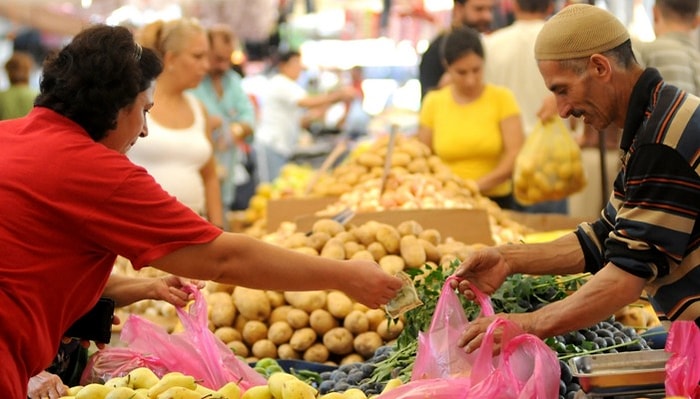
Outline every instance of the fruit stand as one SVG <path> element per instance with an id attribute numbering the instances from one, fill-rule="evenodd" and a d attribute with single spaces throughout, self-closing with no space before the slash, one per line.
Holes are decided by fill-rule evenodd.
<path id="1" fill-rule="evenodd" d="M 399 135 L 391 160 L 391 169 L 384 193 L 379 189 L 387 142 L 381 138 L 369 145 L 356 148 L 341 165 L 319 177 L 309 200 L 319 208 L 307 215 L 289 214 L 289 219 L 273 227 L 265 222 L 268 204 L 288 197 L 304 201 L 301 194 L 314 171 L 291 165 L 281 179 L 297 179 L 292 183 L 280 181 L 259 187 L 250 207 L 245 232 L 268 242 L 303 253 L 330 258 L 375 260 L 387 274 L 406 273 L 411 279 L 422 305 L 395 318 L 388 317 L 384 309 L 367 309 L 339 291 L 290 292 L 265 291 L 208 282 L 203 292 L 208 306 L 209 329 L 227 348 L 267 379 L 267 384 L 243 389 L 233 381 L 221 387 L 204 387 L 191 377 L 173 370 L 160 376 L 140 368 L 121 375 L 84 382 L 84 387 L 71 387 L 71 398 L 201 398 L 222 399 L 363 398 L 378 397 L 410 381 L 420 332 L 428 329 L 444 281 L 470 252 L 484 245 L 548 240 L 572 229 L 578 221 L 559 222 L 555 232 L 544 233 L 520 223 L 479 193 L 473 183 L 458 179 L 417 140 Z M 660 323 L 648 304 L 643 299 L 591 327 L 544 340 L 560 361 L 559 399 L 607 397 L 611 398 L 658 397 L 658 383 L 627 392 L 617 386 L 600 386 L 586 374 L 599 365 L 590 363 L 595 356 L 657 354 L 640 334 Z M 528 312 L 564 297 L 586 282 L 587 273 L 568 277 L 513 275 L 490 298 L 496 312 Z M 132 314 L 144 316 L 175 333 L 183 330 L 172 305 L 147 300 L 116 310 L 123 322 Z M 161 272 L 148 268 L 136 272 L 125 259 L 119 259 L 114 272 L 129 275 L 157 275 Z M 439 223 L 427 225 L 440 218 L 396 217 L 398 211 L 414 211 L 418 215 L 448 211 L 456 212 Z M 463 229 L 482 229 L 476 240 L 462 241 L 451 224 Z M 357 217 L 342 223 L 331 217 L 346 208 L 352 209 Z M 472 318 L 477 316 L 480 308 L 462 298 L 463 310 Z M 120 346 L 118 325 L 113 345 Z M 454 214 L 466 219 L 456 223 Z"/>

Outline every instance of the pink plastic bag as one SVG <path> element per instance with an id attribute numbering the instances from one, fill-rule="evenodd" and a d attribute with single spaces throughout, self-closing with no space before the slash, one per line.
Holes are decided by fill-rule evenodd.
<path id="1" fill-rule="evenodd" d="M 666 396 L 678 396 L 693 399 L 700 399 L 700 330 L 694 321 L 674 321 L 671 326 L 666 340 L 665 351 L 671 353 L 670 357 L 667 361 L 665 367 L 666 374 L 665 383 Z"/>
<path id="2" fill-rule="evenodd" d="M 132 349 L 159 359 L 170 371 L 178 371 L 194 377 L 200 384 L 209 388 L 216 389 L 231 381 L 237 381 L 244 391 L 251 387 L 266 384 L 266 379 L 246 363 L 235 356 L 231 350 L 208 329 L 207 304 L 201 292 L 192 284 L 183 288 L 194 295 L 194 301 L 189 308 L 189 312 L 181 308 L 176 309 L 184 330 L 180 333 L 168 334 L 164 328 L 138 316 L 131 315 L 124 324 L 120 337 Z"/>
<path id="3" fill-rule="evenodd" d="M 538 337 L 523 332 L 515 323 L 503 318 L 496 318 L 487 329 L 484 340 L 480 348 L 468 355 L 456 343 L 469 322 L 457 295 L 449 283 L 457 278 L 452 276 L 447 279 L 443 287 L 429 331 L 419 334 L 418 349 L 410 382 L 379 396 L 380 399 L 415 399 L 428 397 L 433 398 L 470 399 L 549 399 L 558 397 L 560 374 L 559 362 L 554 352 Z M 472 288 L 482 309 L 482 316 L 490 316 L 494 314 L 490 299 L 474 287 Z M 501 350 L 499 355 L 493 356 L 494 334 L 501 329 Z"/>
<path id="4" fill-rule="evenodd" d="M 170 370 L 157 358 L 134 350 L 129 348 L 114 347 L 108 347 L 97 352 L 89 358 L 88 362 L 81 376 L 80 384 L 84 386 L 93 383 L 102 383 L 114 377 L 119 377 L 125 375 L 132 370 L 141 367 L 147 367 L 160 377 L 161 377 Z"/>

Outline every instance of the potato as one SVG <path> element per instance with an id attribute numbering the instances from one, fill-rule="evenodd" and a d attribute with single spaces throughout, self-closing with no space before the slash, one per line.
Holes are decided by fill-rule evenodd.
<path id="1" fill-rule="evenodd" d="M 424 158 L 420 158 L 414 159 L 407 165 L 406 164 L 406 168 L 410 173 L 417 174 L 426 174 L 430 173 L 430 167 L 427 162 Z"/>
<path id="2" fill-rule="evenodd" d="M 290 305 L 283 305 L 273 309 L 268 320 L 269 325 L 278 321 L 287 321 L 287 316 L 290 310 L 294 309 L 294 307 Z"/>
<path id="3" fill-rule="evenodd" d="M 345 355 L 351 353 L 353 349 L 353 336 L 351 332 L 342 327 L 337 327 L 330 330 L 323 335 L 323 343 L 331 353 L 338 355 Z"/>
<path id="4" fill-rule="evenodd" d="M 342 260 L 345 260 L 346 258 L 345 250 L 343 242 L 339 239 L 335 238 L 331 238 L 324 246 L 320 252 L 320 256 L 326 258 Z"/>
<path id="5" fill-rule="evenodd" d="M 364 311 L 357 310 L 353 310 L 345 317 L 343 322 L 343 326 L 354 335 L 357 335 L 364 332 L 368 331 L 369 327 L 369 321 L 366 316 Z"/>
<path id="6" fill-rule="evenodd" d="M 233 324 L 236 314 L 236 309 L 234 306 L 234 301 L 231 295 L 226 292 L 216 292 L 210 294 L 207 299 L 209 311 L 209 318 L 215 327 L 230 326 Z"/>
<path id="7" fill-rule="evenodd" d="M 285 299 L 289 304 L 298 309 L 301 309 L 309 313 L 317 309 L 324 308 L 327 296 L 326 291 L 320 290 L 316 291 L 287 291 L 284 293 Z"/>
<path id="8" fill-rule="evenodd" d="M 334 181 L 326 185 L 326 196 L 340 196 L 344 194 L 353 190 L 353 187 L 349 184 L 342 182 L 338 182 Z"/>
<path id="9" fill-rule="evenodd" d="M 205 290 L 210 293 L 221 292 L 225 292 L 229 294 L 232 294 L 233 290 L 235 287 L 235 285 L 220 283 L 213 281 L 207 281 L 205 286 Z"/>
<path id="10" fill-rule="evenodd" d="M 403 329 L 403 322 L 400 320 L 391 320 L 385 319 L 379 324 L 377 328 L 377 332 L 383 340 L 388 341 L 396 339 Z"/>
<path id="11" fill-rule="evenodd" d="M 319 343 L 315 343 L 305 351 L 303 355 L 303 359 L 310 362 L 321 363 L 325 362 L 329 357 L 329 352 L 327 348 L 323 344 Z"/>
<path id="12" fill-rule="evenodd" d="M 425 240 L 431 243 L 436 246 L 442 243 L 441 233 L 438 230 L 434 229 L 424 229 L 423 231 L 418 234 L 418 238 L 420 238 Z"/>
<path id="13" fill-rule="evenodd" d="M 295 248 L 292 250 L 306 255 L 315 256 L 319 256 L 319 252 L 315 249 L 311 247 L 298 247 L 300 248 Z"/>
<path id="14" fill-rule="evenodd" d="M 245 343 L 249 345 L 253 345 L 256 342 L 267 337 L 268 328 L 266 324 L 260 321 L 256 320 L 249 320 L 244 326 L 242 332 L 242 336 Z"/>
<path id="15" fill-rule="evenodd" d="M 409 220 L 402 222 L 397 226 L 397 230 L 401 236 L 405 236 L 409 235 L 418 236 L 423 230 L 422 226 L 417 222 L 413 220 Z"/>
<path id="16" fill-rule="evenodd" d="M 214 331 L 214 335 L 224 343 L 228 343 L 232 341 L 241 341 L 242 337 L 240 332 L 232 327 L 228 326 L 220 327 Z"/>
<path id="17" fill-rule="evenodd" d="M 330 291 L 327 295 L 327 302 L 326 307 L 330 314 L 336 318 L 341 319 L 346 317 L 352 310 L 352 306 L 353 302 L 345 293 L 338 291 Z"/>
<path id="18" fill-rule="evenodd" d="M 296 232 L 289 236 L 283 241 L 282 246 L 286 248 L 293 249 L 303 247 L 310 247 L 308 238 L 304 232 Z"/>
<path id="19" fill-rule="evenodd" d="M 345 258 L 347 259 L 351 259 L 355 253 L 356 253 L 365 249 L 362 245 L 354 241 L 346 241 L 348 242 L 344 242 L 344 248 Z"/>
<path id="20" fill-rule="evenodd" d="M 357 302 L 353 302 L 353 310 L 358 310 L 363 312 L 364 314 L 368 309 L 369 311 L 369 307 L 367 305 Z"/>
<path id="21" fill-rule="evenodd" d="M 266 290 L 265 292 L 268 298 L 271 308 L 275 309 L 276 308 L 285 305 L 286 301 L 285 301 L 283 292 L 279 291 Z"/>
<path id="22" fill-rule="evenodd" d="M 238 312 L 250 320 L 265 320 L 269 317 L 271 310 L 270 302 L 266 293 L 262 290 L 248 288 L 240 286 L 238 286 L 234 289 L 233 296 L 233 300 Z"/>
<path id="23" fill-rule="evenodd" d="M 232 341 L 228 343 L 227 342 L 227 347 L 231 349 L 233 353 L 237 356 L 244 357 L 242 358 L 248 357 L 250 353 L 248 348 L 244 342 L 237 340 L 236 341 Z"/>
<path id="24" fill-rule="evenodd" d="M 285 321 L 279 321 L 270 325 L 268 329 L 267 337 L 270 341 L 276 345 L 280 345 L 289 341 L 293 333 L 292 327 Z"/>
<path id="25" fill-rule="evenodd" d="M 300 353 L 296 351 L 292 348 L 290 344 L 286 343 L 281 345 L 277 348 L 279 359 L 301 359 L 301 357 Z"/>
<path id="26" fill-rule="evenodd" d="M 309 325 L 317 334 L 322 336 L 324 334 L 329 330 L 338 326 L 339 324 L 337 319 L 328 311 L 324 309 L 317 309 L 312 312 L 309 316 Z"/>
<path id="27" fill-rule="evenodd" d="M 409 154 L 399 151 L 394 151 L 391 157 L 391 163 L 392 167 L 404 167 L 408 165 L 411 161 L 411 157 Z"/>
<path id="28" fill-rule="evenodd" d="M 345 227 L 339 222 L 329 218 L 323 218 L 314 222 L 312 226 L 312 233 L 322 232 L 327 234 L 332 237 L 341 232 L 345 231 Z"/>
<path id="29" fill-rule="evenodd" d="M 267 358 L 272 358 L 274 359 L 278 357 L 277 346 L 271 341 L 267 339 L 263 339 L 256 342 L 252 345 L 251 351 L 254 356 L 260 359 Z"/>
<path id="30" fill-rule="evenodd" d="M 439 264 L 443 266 L 446 266 L 450 265 L 453 261 L 458 260 L 459 262 L 459 259 L 455 254 L 451 253 L 443 253 L 443 254 L 440 259 Z"/>
<path id="31" fill-rule="evenodd" d="M 409 154 L 412 158 L 416 159 L 423 159 L 430 155 L 430 151 L 428 147 L 424 144 L 416 139 L 410 138 L 412 139 L 405 140 L 398 144 L 398 148 L 403 152 Z"/>
<path id="32" fill-rule="evenodd" d="M 439 262 L 442 255 L 440 251 L 437 246 L 433 244 L 429 241 L 422 238 L 418 238 L 418 241 L 421 245 L 426 255 L 426 261 Z"/>
<path id="33" fill-rule="evenodd" d="M 339 233 L 334 237 L 344 243 L 350 242 L 354 242 L 357 243 L 357 239 L 353 232 L 347 231 L 343 231 Z"/>
<path id="34" fill-rule="evenodd" d="M 241 332 L 242 332 L 245 325 L 249 320 L 244 316 L 240 314 L 238 314 L 234 322 L 233 327 L 237 330 Z"/>
<path id="35" fill-rule="evenodd" d="M 356 352 L 361 355 L 366 359 L 371 358 L 375 352 L 383 343 L 382 337 L 378 333 L 374 331 L 369 331 L 356 335 L 353 341 L 353 347 Z"/>
<path id="36" fill-rule="evenodd" d="M 369 330 L 376 331 L 378 326 L 381 322 L 387 318 L 385 310 L 381 309 L 368 309 L 365 313 L 369 323 Z"/>
<path id="37" fill-rule="evenodd" d="M 403 258 L 397 255 L 386 255 L 379 260 L 379 264 L 382 269 L 388 274 L 392 276 L 399 272 L 404 270 L 405 262 Z"/>
<path id="38" fill-rule="evenodd" d="M 416 237 L 412 235 L 407 235 L 400 238 L 400 253 L 406 263 L 405 267 L 414 268 L 419 268 L 426 262 L 427 258 L 426 253 L 423 247 Z"/>
<path id="39" fill-rule="evenodd" d="M 361 260 L 365 260 L 374 262 L 376 261 L 372 253 L 365 249 L 363 249 L 356 252 L 349 257 L 349 259 L 357 260 L 357 259 Z"/>
<path id="40" fill-rule="evenodd" d="M 310 247 L 314 249 L 318 252 L 320 252 L 325 244 L 331 237 L 327 232 L 323 232 L 319 231 L 320 232 L 315 232 L 310 235 L 307 240 Z"/>
<path id="41" fill-rule="evenodd" d="M 302 328 L 295 331 L 289 341 L 290 346 L 296 351 L 303 352 L 316 342 L 317 336 L 316 332 L 312 328 L 306 327 L 307 328 Z"/>
<path id="42" fill-rule="evenodd" d="M 309 320 L 309 315 L 305 310 L 295 308 L 290 310 L 287 314 L 287 318 L 286 320 L 289 325 L 294 329 L 299 329 L 308 326 Z"/>
<path id="43" fill-rule="evenodd" d="M 341 365 L 359 363 L 363 362 L 365 360 L 360 354 L 356 353 L 352 353 L 342 358 L 340 363 Z"/>
<path id="44" fill-rule="evenodd" d="M 366 223 L 364 225 L 357 227 L 353 229 L 353 233 L 359 243 L 366 246 L 376 241 L 375 230 L 372 229 L 370 225 Z"/>
<path id="45" fill-rule="evenodd" d="M 358 181 L 359 181 L 360 175 L 356 173 L 352 172 L 346 172 L 348 173 L 338 174 L 333 174 L 336 176 L 336 180 L 341 183 L 344 183 L 353 186 L 357 185 Z"/>
<path id="46" fill-rule="evenodd" d="M 357 156 L 357 163 L 363 166 L 371 168 L 372 167 L 379 167 L 383 166 L 384 162 L 383 157 L 373 152 L 364 152 Z"/>
<path id="47" fill-rule="evenodd" d="M 400 249 L 400 241 L 401 237 L 398 231 L 393 226 L 385 225 L 380 225 L 377 230 L 376 234 L 376 238 L 379 243 L 386 249 L 387 253 L 392 254 L 398 254 Z"/>
<path id="48" fill-rule="evenodd" d="M 382 244 L 378 242 L 372 242 L 367 246 L 367 250 L 371 253 L 374 258 L 375 261 L 377 262 L 382 258 L 387 255 L 387 251 L 386 250 Z"/>

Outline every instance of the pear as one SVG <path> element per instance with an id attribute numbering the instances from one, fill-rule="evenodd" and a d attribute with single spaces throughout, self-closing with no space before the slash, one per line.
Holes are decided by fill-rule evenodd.
<path id="1" fill-rule="evenodd" d="M 227 399 L 241 399 L 241 389 L 237 383 L 232 381 L 219 388 L 216 392 Z"/>
<path id="2" fill-rule="evenodd" d="M 124 386 L 120 386 L 115 388 L 110 392 L 106 395 L 104 399 L 131 399 L 136 396 L 136 392 L 132 388 Z"/>
<path id="3" fill-rule="evenodd" d="M 288 380 L 283 383 L 282 395 L 282 399 L 316 399 L 317 390 L 311 386 L 304 382 L 296 378 Z"/>
<path id="4" fill-rule="evenodd" d="M 245 391 L 241 397 L 241 399 L 271 399 L 273 398 L 270 392 L 268 385 L 262 385 L 258 386 L 252 387 Z"/>
<path id="5" fill-rule="evenodd" d="M 197 384 L 194 390 L 201 394 L 202 396 L 211 395 L 212 395 L 217 392 L 216 391 L 202 385 Z M 209 399 L 210 396 L 207 396 L 207 399 Z"/>
<path id="6" fill-rule="evenodd" d="M 66 396 L 75 396 L 83 387 L 82 385 L 79 385 L 68 388 L 68 390 Z"/>
<path id="7" fill-rule="evenodd" d="M 196 383 L 194 377 L 185 375 L 178 372 L 170 372 L 162 377 L 158 382 L 149 389 L 148 394 L 149 398 L 157 398 L 160 394 L 173 387 L 183 387 L 193 391 L 196 387 Z"/>
<path id="8" fill-rule="evenodd" d="M 102 384 L 93 383 L 85 386 L 75 395 L 75 399 L 104 399 L 105 397 L 113 388 L 110 388 Z"/>
<path id="9" fill-rule="evenodd" d="M 283 386 L 284 382 L 291 380 L 299 380 L 295 376 L 289 373 L 283 372 L 276 372 L 268 377 L 267 385 L 270 389 L 270 393 L 274 399 L 282 399 L 282 394 Z"/>
<path id="10" fill-rule="evenodd" d="M 179 386 L 172 386 L 157 396 L 157 399 L 201 399 L 202 395 L 196 391 L 185 387 Z"/>
<path id="11" fill-rule="evenodd" d="M 367 397 L 365 393 L 361 390 L 357 388 L 351 388 L 344 391 L 343 396 L 346 399 L 367 399 Z"/>
<path id="12" fill-rule="evenodd" d="M 110 388 L 127 387 L 129 386 L 128 382 L 126 377 L 114 377 L 104 382 L 106 383 L 102 384 Z"/>
<path id="13" fill-rule="evenodd" d="M 129 384 L 133 389 L 137 389 L 144 388 L 148 389 L 160 381 L 159 377 L 150 369 L 146 367 L 140 367 L 130 371 L 127 375 Z"/>
<path id="14" fill-rule="evenodd" d="M 385 393 L 403 384 L 403 381 L 399 378 L 391 378 L 386 384 L 381 393 Z"/>

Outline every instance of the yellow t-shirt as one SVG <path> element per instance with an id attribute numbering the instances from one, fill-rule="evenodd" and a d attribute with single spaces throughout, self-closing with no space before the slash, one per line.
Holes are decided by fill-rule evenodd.
<path id="1" fill-rule="evenodd" d="M 486 84 L 482 95 L 477 99 L 467 104 L 459 104 L 455 102 L 449 86 L 428 93 L 421 106 L 419 124 L 432 129 L 432 143 L 435 154 L 445 162 L 455 174 L 463 178 L 475 180 L 487 174 L 497 166 L 503 153 L 503 139 L 500 126 L 502 120 L 521 113 L 512 92 L 504 87 Z M 510 180 L 509 180 L 482 194 L 495 197 L 509 195 L 512 189 Z"/>

